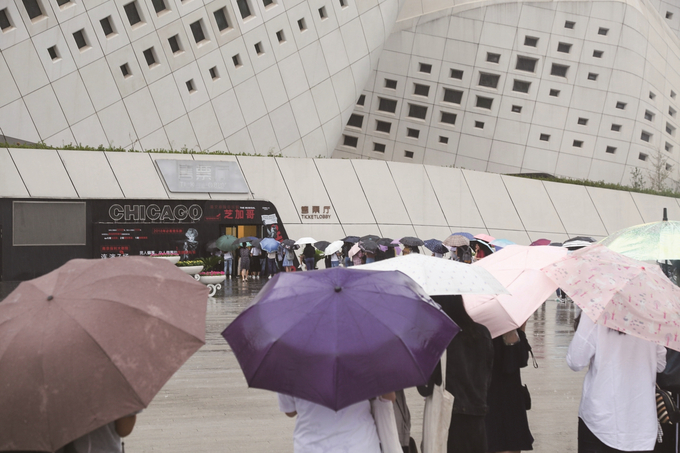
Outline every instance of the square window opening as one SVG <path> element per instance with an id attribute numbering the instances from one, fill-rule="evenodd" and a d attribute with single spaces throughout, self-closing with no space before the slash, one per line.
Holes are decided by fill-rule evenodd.
<path id="1" fill-rule="evenodd" d="M 598 77 L 598 74 L 594 73 L 588 73 L 588 77 L 587 75 L 588 80 L 591 80 L 596 81 Z"/>
<path id="2" fill-rule="evenodd" d="M 270 6 L 271 5 L 275 5 L 275 2 L 272 0 L 262 0 L 263 6 L 266 8 Z"/>
<path id="3" fill-rule="evenodd" d="M 512 105 L 511 110 L 514 113 L 521 113 L 522 109 L 522 106 L 516 105 Z"/>
<path id="4" fill-rule="evenodd" d="M 0 29 L 4 32 L 10 31 L 13 27 L 12 23 L 11 23 L 7 9 L 8 8 L 5 8 L 0 10 Z"/>
<path id="5" fill-rule="evenodd" d="M 252 14 L 250 6 L 248 1 L 246 0 L 237 0 L 237 5 L 241 16 L 244 20 L 252 16 Z"/>
<path id="6" fill-rule="evenodd" d="M 258 56 L 264 54 L 262 42 L 259 42 L 254 45 L 255 51 Z"/>
<path id="7" fill-rule="evenodd" d="M 379 101 L 378 110 L 384 112 L 395 113 L 397 108 L 398 101 L 396 100 L 378 97 Z"/>
<path id="8" fill-rule="evenodd" d="M 596 58 L 602 58 L 603 54 L 603 51 L 598 50 L 594 50 L 593 53 L 593 57 Z"/>
<path id="9" fill-rule="evenodd" d="M 665 148 L 664 146 L 665 151 L 670 152 L 672 152 L 673 147 L 670 143 L 666 142 L 665 143 Z"/>
<path id="10" fill-rule="evenodd" d="M 523 93 L 528 93 L 531 85 L 531 82 L 524 81 L 518 80 L 514 80 L 513 85 L 512 91 Z"/>
<path id="11" fill-rule="evenodd" d="M 143 54 L 145 58 L 146 62 L 150 69 L 158 65 L 153 47 L 143 50 Z"/>
<path id="12" fill-rule="evenodd" d="M 612 124 L 611 126 L 611 130 L 616 132 L 620 132 L 622 126 L 618 124 Z"/>
<path id="13" fill-rule="evenodd" d="M 365 101 L 366 96 L 363 94 L 359 96 L 359 99 L 358 99 L 356 104 L 364 107 Z"/>
<path id="14" fill-rule="evenodd" d="M 529 72 L 534 73 L 538 59 L 521 56 L 518 56 L 516 65 L 515 69 L 517 70 Z"/>
<path id="15" fill-rule="evenodd" d="M 525 36 L 524 45 L 527 46 L 533 47 L 537 47 L 537 45 L 539 38 L 535 37 L 527 36 Z"/>
<path id="16" fill-rule="evenodd" d="M 321 19 L 324 20 L 328 18 L 327 12 L 325 7 L 322 7 L 318 9 L 318 12 Z"/>
<path id="17" fill-rule="evenodd" d="M 618 109 L 625 110 L 627 104 L 623 102 L 619 101 L 616 104 L 616 108 Z"/>
<path id="18" fill-rule="evenodd" d="M 405 150 L 404 153 L 404 157 L 407 158 L 412 159 L 414 157 L 414 153 L 413 151 L 409 151 Z"/>
<path id="19" fill-rule="evenodd" d="M 182 48 L 179 41 L 179 35 L 175 35 L 168 38 L 168 42 L 170 46 L 172 53 L 176 55 L 182 52 Z"/>
<path id="20" fill-rule="evenodd" d="M 665 165 L 665 169 L 668 171 L 672 171 L 673 166 L 670 164 L 666 163 Z"/>
<path id="21" fill-rule="evenodd" d="M 551 75 L 559 77 L 566 77 L 569 66 L 553 63 L 551 69 Z"/>
<path id="22" fill-rule="evenodd" d="M 54 61 L 56 61 L 60 60 L 60 56 L 58 51 L 57 50 L 56 46 L 52 46 L 47 49 L 51 59 Z"/>
<path id="23" fill-rule="evenodd" d="M 306 22 L 304 18 L 302 18 L 297 21 L 298 26 L 300 31 L 304 31 L 307 29 Z"/>
<path id="24" fill-rule="evenodd" d="M 600 27 L 599 27 L 598 31 L 598 35 L 602 35 L 605 36 L 607 35 L 609 30 L 608 28 Z"/>
<path id="25" fill-rule="evenodd" d="M 670 96 L 673 100 L 674 99 L 676 98 L 676 94 L 672 89 L 670 92 Z"/>
<path id="26" fill-rule="evenodd" d="M 487 52 L 486 61 L 488 62 L 495 63 L 499 63 L 501 55 L 496 53 Z"/>
<path id="27" fill-rule="evenodd" d="M 364 117 L 363 115 L 351 114 L 351 115 L 346 126 L 358 128 L 362 128 L 363 124 Z"/>
<path id="28" fill-rule="evenodd" d="M 489 98 L 480 96 L 476 96 L 476 107 L 490 110 L 492 107 L 493 102 L 493 98 Z"/>
<path id="29" fill-rule="evenodd" d="M 638 159 L 642 161 L 646 161 L 649 156 L 647 154 L 643 153 L 639 153 Z"/>
<path id="30" fill-rule="evenodd" d="M 385 78 L 384 83 L 385 88 L 392 89 L 396 89 L 397 87 L 397 81 L 392 79 L 386 79 Z"/>
<path id="31" fill-rule="evenodd" d="M 418 139 L 419 138 L 420 130 L 411 128 L 407 128 L 407 137 Z"/>
<path id="32" fill-rule="evenodd" d="M 426 97 L 429 95 L 429 91 L 430 87 L 429 86 L 415 83 L 414 86 L 414 95 L 422 96 Z"/>
<path id="33" fill-rule="evenodd" d="M 129 3 L 124 6 L 124 10 L 128 19 L 130 26 L 134 26 L 138 24 L 142 24 L 143 23 L 137 7 L 136 5 L 136 1 L 132 1 L 134 2 Z"/>
<path id="34" fill-rule="evenodd" d="M 231 28 L 229 22 L 228 13 L 225 7 L 217 10 L 212 13 L 215 19 L 217 27 L 220 32 L 225 32 Z"/>
<path id="35" fill-rule="evenodd" d="M 574 140 L 573 143 L 573 147 L 581 148 L 583 144 L 583 141 L 579 140 Z"/>
<path id="36" fill-rule="evenodd" d="M 579 117 L 577 121 L 578 124 L 581 125 L 587 125 L 588 121 L 588 119 L 586 118 Z"/>
<path id="37" fill-rule="evenodd" d="M 60 9 L 64 9 L 72 4 L 71 0 L 57 0 L 57 3 L 60 8 Z"/>
<path id="38" fill-rule="evenodd" d="M 605 152 L 611 154 L 615 154 L 617 148 L 612 146 L 607 146 Z"/>
<path id="39" fill-rule="evenodd" d="M 574 29 L 575 25 L 575 22 L 573 21 L 565 21 L 564 28 L 569 29 Z"/>
<path id="40" fill-rule="evenodd" d="M 79 50 L 82 51 L 86 50 L 90 47 L 87 41 L 84 30 L 84 28 L 73 33 L 73 37 Z"/>
<path id="41" fill-rule="evenodd" d="M 457 115 L 453 113 L 445 112 L 441 112 L 440 121 L 441 123 L 455 125 L 456 119 L 457 119 Z"/>
<path id="42" fill-rule="evenodd" d="M 381 132 L 389 134 L 391 130 L 392 123 L 384 121 L 378 120 L 376 120 L 376 126 L 375 130 L 379 132 Z"/>
<path id="43" fill-rule="evenodd" d="M 157 15 L 167 10 L 167 7 L 164 0 L 152 0 L 152 3 L 155 11 Z"/>
<path id="44" fill-rule="evenodd" d="M 570 53 L 571 47 L 572 49 L 572 44 L 568 43 L 560 42 L 558 44 L 557 51 L 563 53 Z"/>
<path id="45" fill-rule="evenodd" d="M 416 118 L 421 119 L 426 119 L 428 107 L 413 104 L 409 104 L 409 108 L 408 117 Z"/>
<path id="46" fill-rule="evenodd" d="M 346 8 L 348 5 L 347 0 L 339 0 L 339 5 L 340 3 L 341 8 Z"/>
<path id="47" fill-rule="evenodd" d="M 464 72 L 463 70 L 454 69 L 450 69 L 450 78 L 461 80 L 462 80 Z"/>
<path id="48" fill-rule="evenodd" d="M 475 121 L 474 127 L 476 128 L 483 129 L 484 127 L 484 122 L 479 121 Z"/>
<path id="49" fill-rule="evenodd" d="M 236 68 L 240 68 L 242 65 L 242 61 L 240 55 L 241 54 L 237 54 L 233 56 L 232 57 L 232 61 L 235 67 Z"/>
<path id="50" fill-rule="evenodd" d="M 550 89 L 549 94 L 549 96 L 556 97 L 558 97 L 560 93 L 560 90 L 554 89 Z"/>
<path id="51" fill-rule="evenodd" d="M 448 144 L 449 138 L 444 136 L 439 136 L 439 143 L 446 144 Z"/>
<path id="52" fill-rule="evenodd" d="M 117 34 L 116 33 L 111 22 L 111 16 L 108 16 L 100 20 L 100 24 L 104 33 L 104 34 L 107 38 L 112 37 Z"/>
<path id="53" fill-rule="evenodd" d="M 30 19 L 34 21 L 44 15 L 41 7 L 37 0 L 22 0 L 22 2 Z"/>
<path id="54" fill-rule="evenodd" d="M 479 81 L 477 85 L 492 88 L 497 88 L 498 82 L 499 84 L 500 75 L 484 73 L 479 73 Z"/>
<path id="55" fill-rule="evenodd" d="M 343 145 L 348 147 L 357 148 L 358 142 L 358 137 L 351 136 L 347 135 L 343 135 Z"/>
<path id="56" fill-rule="evenodd" d="M 432 70 L 432 65 L 430 64 L 423 63 L 419 63 L 419 72 L 424 73 L 430 74 Z"/>
<path id="57" fill-rule="evenodd" d="M 186 86 L 189 92 L 189 93 L 193 93 L 196 92 L 196 91 L 193 79 L 191 79 L 186 82 Z"/>
<path id="58" fill-rule="evenodd" d="M 666 129 L 665 127 L 666 133 L 674 137 L 676 128 L 669 123 L 667 121 L 666 125 Z"/>
<path id="59" fill-rule="evenodd" d="M 216 66 L 209 69 L 209 73 L 211 77 L 212 80 L 215 81 L 219 79 L 220 78 L 218 70 Z"/>
<path id="60" fill-rule="evenodd" d="M 446 102 L 460 105 L 462 101 L 463 91 L 444 88 L 444 93 L 443 102 Z"/>
<path id="61" fill-rule="evenodd" d="M 669 11 L 666 11 L 665 16 L 666 19 L 672 19 L 673 15 L 673 13 Z"/>
<path id="62" fill-rule="evenodd" d="M 649 99 L 654 100 L 656 96 L 656 94 L 654 92 L 650 91 L 649 94 Z"/>
<path id="63" fill-rule="evenodd" d="M 649 121 L 653 121 L 654 117 L 654 114 L 648 110 L 646 110 L 644 114 L 644 119 Z"/>
<path id="64" fill-rule="evenodd" d="M 651 141 L 652 134 L 648 132 L 642 130 L 640 138 L 642 141 L 649 142 Z"/>
<path id="65" fill-rule="evenodd" d="M 283 30 L 280 30 L 276 32 L 276 36 L 279 43 L 283 43 L 286 42 L 285 35 Z"/>
<path id="66" fill-rule="evenodd" d="M 131 71 L 130 73 L 129 65 L 126 63 L 122 65 L 121 64 L 120 69 L 124 78 L 127 78 L 131 76 Z"/>
<path id="67" fill-rule="evenodd" d="M 539 140 L 544 141 L 549 141 L 550 137 L 550 135 L 548 134 L 540 134 Z"/>
<path id="68" fill-rule="evenodd" d="M 677 113 L 676 110 L 671 107 L 669 107 L 668 113 L 671 117 L 675 118 Z"/>
<path id="69" fill-rule="evenodd" d="M 385 144 L 373 142 L 373 151 L 383 153 L 385 153 L 386 146 Z"/>
<path id="70" fill-rule="evenodd" d="M 198 20 L 189 25 L 191 30 L 196 44 L 199 44 L 206 40 L 206 37 L 203 29 L 202 20 Z"/>

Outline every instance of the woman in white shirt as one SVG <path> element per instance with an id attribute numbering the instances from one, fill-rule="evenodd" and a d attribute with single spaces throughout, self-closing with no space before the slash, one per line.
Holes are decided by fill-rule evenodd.
<path id="1" fill-rule="evenodd" d="M 576 372 L 588 366 L 589 368 L 584 380 L 582 396 L 579 410 L 578 453 L 615 452 L 651 452 L 654 448 L 658 430 L 655 397 L 656 373 L 664 370 L 666 362 L 666 351 L 663 346 L 596 324 L 583 314 L 566 356 L 569 367 Z"/>

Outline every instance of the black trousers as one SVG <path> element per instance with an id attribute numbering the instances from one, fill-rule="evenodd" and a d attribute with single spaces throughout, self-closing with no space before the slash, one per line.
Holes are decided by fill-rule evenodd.
<path id="1" fill-rule="evenodd" d="M 615 449 L 606 445 L 599 440 L 595 434 L 593 434 L 583 421 L 583 420 L 579 418 L 578 427 L 578 453 L 626 453 L 621 450 Z M 651 451 L 638 451 L 636 452 L 626 452 L 629 453 L 651 453 Z"/>

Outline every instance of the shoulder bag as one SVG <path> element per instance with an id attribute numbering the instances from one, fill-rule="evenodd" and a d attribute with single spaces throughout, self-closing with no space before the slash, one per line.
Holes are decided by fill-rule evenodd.
<path id="1" fill-rule="evenodd" d="M 381 447 L 382 453 L 403 453 L 399 438 L 394 411 L 393 401 L 383 400 L 380 396 L 370 400 L 371 410 L 375 423 Z"/>
<path id="2" fill-rule="evenodd" d="M 423 430 L 422 453 L 447 453 L 447 448 L 448 434 L 451 418 L 454 400 L 454 396 L 445 389 L 446 381 L 446 350 L 441 359 L 442 385 L 434 385 L 433 394 L 425 398 L 425 405 L 423 415 Z"/>

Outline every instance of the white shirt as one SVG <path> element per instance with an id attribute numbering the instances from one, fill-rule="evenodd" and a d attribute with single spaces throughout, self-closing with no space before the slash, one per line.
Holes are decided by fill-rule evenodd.
<path id="1" fill-rule="evenodd" d="M 332 262 L 335 261 L 339 261 L 339 258 L 338 253 L 333 253 L 331 256 L 331 260 Z"/>
<path id="2" fill-rule="evenodd" d="M 291 396 L 279 394 L 279 407 L 282 412 L 297 412 L 297 416 L 294 434 L 294 453 L 380 453 L 381 451 L 374 420 L 372 416 L 369 401 L 360 402 L 345 408 L 337 412 L 315 403 Z"/>
<path id="3" fill-rule="evenodd" d="M 610 447 L 625 451 L 652 451 L 655 445 L 657 433 L 657 417 L 655 399 L 655 389 L 656 373 L 664 370 L 666 362 L 666 351 L 664 347 L 628 334 L 622 335 L 604 326 L 596 324 L 584 313 L 567 353 L 567 363 L 572 370 L 577 371 L 589 366 L 584 382 L 579 412 L 579 416 L 590 430 L 601 441 Z"/>
<path id="4" fill-rule="evenodd" d="M 251 250 L 251 255 L 254 256 L 260 256 L 261 254 L 261 249 L 257 248 L 258 247 L 253 247 Z"/>
<path id="5" fill-rule="evenodd" d="M 73 446 L 76 452 L 81 453 L 122 453 L 122 442 L 121 438 L 117 433 L 115 429 L 115 422 L 111 422 L 73 441 Z"/>

